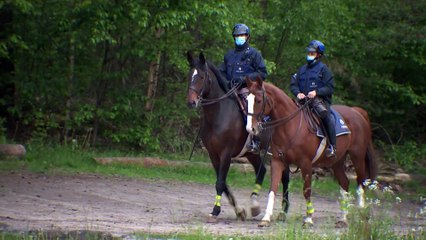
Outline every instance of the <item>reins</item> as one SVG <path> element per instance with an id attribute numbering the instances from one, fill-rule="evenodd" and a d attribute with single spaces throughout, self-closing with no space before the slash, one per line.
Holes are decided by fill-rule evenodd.
<path id="1" fill-rule="evenodd" d="M 294 112 L 287 116 L 286 117 L 273 120 L 266 122 L 259 123 L 259 127 L 262 129 L 274 128 L 282 124 L 284 124 L 288 122 L 296 116 L 297 114 L 308 106 L 311 100 L 310 98 L 308 101 L 307 101 L 300 107 Z"/>
<path id="2" fill-rule="evenodd" d="M 227 93 L 220 97 L 219 98 L 209 99 L 202 98 L 200 94 L 199 101 L 200 99 L 200 105 L 203 106 L 214 104 L 221 101 L 222 100 L 229 97 L 229 96 L 233 95 L 236 90 L 238 89 L 241 84 L 241 83 L 237 85 L 236 85 L 230 89 Z"/>

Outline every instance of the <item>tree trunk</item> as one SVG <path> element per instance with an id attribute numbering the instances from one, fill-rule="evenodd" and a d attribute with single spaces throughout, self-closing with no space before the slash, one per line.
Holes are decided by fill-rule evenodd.
<path id="1" fill-rule="evenodd" d="M 149 66 L 148 88 L 147 95 L 147 100 L 145 106 L 145 110 L 148 111 L 152 111 L 153 107 L 153 104 L 155 96 L 157 86 L 158 82 L 158 73 L 161 55 L 161 50 L 157 50 L 156 54 L 155 59 L 152 60 Z M 161 36 L 163 32 L 163 29 L 159 28 L 161 29 L 157 29 L 155 35 L 156 41 L 159 41 Z"/>
<path id="2" fill-rule="evenodd" d="M 73 92 L 74 80 L 75 57 L 75 40 L 73 34 L 74 33 L 71 33 L 70 37 L 70 41 L 69 66 L 68 83 L 67 96 L 66 103 L 65 116 L 64 123 L 63 136 L 64 144 L 67 145 L 68 141 L 69 129 L 69 125 L 71 118 L 71 105 Z"/>
<path id="3" fill-rule="evenodd" d="M 105 42 L 104 47 L 104 52 L 103 61 L 100 74 L 99 75 L 97 86 L 95 90 L 95 96 L 96 100 L 94 113 L 93 126 L 92 145 L 95 145 L 97 138 L 99 126 L 99 117 L 98 112 L 103 102 L 108 86 L 108 81 L 105 76 L 109 69 L 108 68 L 109 44 L 106 40 Z"/>

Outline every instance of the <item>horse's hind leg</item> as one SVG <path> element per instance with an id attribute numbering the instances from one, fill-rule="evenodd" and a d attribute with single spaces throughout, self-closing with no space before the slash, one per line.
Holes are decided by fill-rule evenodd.
<path id="1" fill-rule="evenodd" d="M 357 206 L 364 209 L 365 205 L 364 186 L 364 183 L 367 178 L 366 169 L 366 165 L 365 163 L 363 154 L 359 154 L 364 151 L 358 151 L 351 154 L 351 159 L 354 165 L 355 170 L 357 177 L 357 191 L 356 189 L 357 197 Z"/>
<path id="2" fill-rule="evenodd" d="M 333 171 L 336 178 L 341 188 L 340 187 L 340 192 L 341 196 L 339 200 L 340 204 L 341 215 L 336 223 L 336 227 L 340 227 L 339 228 L 348 226 L 347 216 L 348 212 L 349 198 L 349 192 L 348 194 L 349 186 L 349 181 L 346 175 L 344 161 L 340 159 L 333 167 Z"/>
<path id="3" fill-rule="evenodd" d="M 243 208 L 238 207 L 237 203 L 234 196 L 227 185 L 226 186 L 224 191 L 227 196 L 228 199 L 230 203 L 234 208 L 235 213 L 237 217 L 243 221 L 245 221 L 247 215 L 245 209 Z"/>
<path id="4" fill-rule="evenodd" d="M 257 155 L 252 154 L 247 156 L 247 158 L 254 168 L 256 177 L 255 185 L 250 197 L 251 199 L 251 216 L 254 217 L 258 216 L 261 213 L 260 206 L 257 199 L 259 195 L 266 171 L 266 169 L 262 160 L 258 155 Z"/>

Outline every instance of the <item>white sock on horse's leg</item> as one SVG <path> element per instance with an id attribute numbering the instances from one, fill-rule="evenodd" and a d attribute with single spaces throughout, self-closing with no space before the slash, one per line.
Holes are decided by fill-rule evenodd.
<path id="1" fill-rule="evenodd" d="M 265 214 L 262 220 L 262 221 L 266 221 L 270 222 L 273 212 L 274 203 L 275 197 L 275 193 L 272 191 L 270 191 L 268 198 L 267 208 L 266 209 Z"/>
<path id="2" fill-rule="evenodd" d="M 342 188 L 340 188 L 340 195 L 341 193 L 340 202 L 340 207 L 341 213 L 340 220 L 343 221 L 347 221 L 348 210 L 349 206 L 349 193 Z"/>
<path id="3" fill-rule="evenodd" d="M 363 208 L 365 207 L 365 200 L 364 191 L 362 185 L 358 185 L 358 187 L 356 191 L 357 195 L 357 197 L 358 207 Z"/>

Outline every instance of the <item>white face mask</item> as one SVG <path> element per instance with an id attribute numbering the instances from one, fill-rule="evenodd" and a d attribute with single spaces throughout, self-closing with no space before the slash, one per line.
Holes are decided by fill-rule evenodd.
<path id="1" fill-rule="evenodd" d="M 312 56 L 308 55 L 307 54 L 306 59 L 309 64 L 314 62 L 316 57 L 317 56 Z"/>
<path id="2" fill-rule="evenodd" d="M 307 55 L 307 58 L 306 56 L 307 61 L 311 61 L 315 60 L 315 56 L 311 56 Z"/>
<path id="3" fill-rule="evenodd" d="M 237 36 L 239 37 L 235 37 L 235 41 L 236 45 L 240 46 L 244 44 L 246 41 L 246 37 L 244 36 Z"/>

